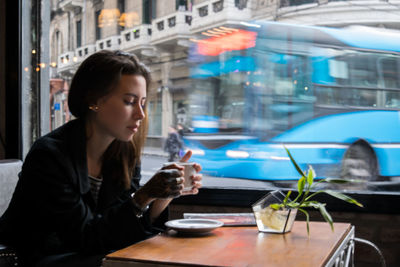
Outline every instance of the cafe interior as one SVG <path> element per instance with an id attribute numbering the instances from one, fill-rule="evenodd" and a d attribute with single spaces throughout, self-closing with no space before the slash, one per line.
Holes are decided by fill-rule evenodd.
<path id="1" fill-rule="evenodd" d="M 303 209 L 307 212 L 296 211 L 285 215 L 283 226 L 276 228 L 266 226 L 268 219 L 258 217 L 270 203 L 289 201 L 285 197 L 289 189 L 284 187 L 265 188 L 261 182 L 255 182 L 248 186 L 224 183 L 224 178 L 219 178 L 220 183 L 209 185 L 204 175 L 204 183 L 198 194 L 174 199 L 169 206 L 168 224 L 165 231 L 155 236 L 106 255 L 102 266 L 322 266 L 400 266 L 400 209 L 397 205 L 400 201 L 399 189 L 392 191 L 340 190 L 350 198 L 346 198 L 333 194 L 321 194 L 315 197 L 316 202 L 326 203 L 326 208 L 313 202 Z M 43 5 L 45 1 L 32 1 L 34 6 L 27 7 L 23 6 L 24 1 L 9 1 L 1 0 L 0 5 L 0 206 L 0 215 L 5 211 L 13 193 L 24 158 L 33 141 L 50 131 L 48 120 L 51 111 L 48 102 L 49 95 L 43 92 L 41 84 L 49 82 L 49 73 L 41 70 L 41 62 L 48 61 L 49 56 L 48 37 L 42 36 L 43 25 L 41 19 L 48 20 L 50 15 L 34 5 Z M 18 254 L 9 247 L 0 243 L 0 266 L 17 266 Z M 303 193 L 304 186 L 310 186 L 313 178 L 311 172 L 304 173 L 303 186 L 295 185 L 290 199 L 296 199 L 300 188 Z M 269 198 L 277 193 L 282 194 L 271 202 Z M 273 212 L 283 209 L 277 207 Z"/>

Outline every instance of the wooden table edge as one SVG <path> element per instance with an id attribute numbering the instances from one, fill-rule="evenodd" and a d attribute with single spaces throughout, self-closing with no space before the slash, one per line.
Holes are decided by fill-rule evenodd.
<path id="1" fill-rule="evenodd" d="M 347 228 L 345 233 L 344 233 L 339 241 L 335 246 L 334 248 L 329 255 L 328 254 L 323 264 L 323 266 L 327 266 L 327 265 L 332 257 L 336 252 L 338 249 L 342 244 L 347 237 L 349 233 L 350 233 L 354 226 L 353 226 L 349 223 L 345 223 L 343 224 L 348 224 L 348 228 Z"/>

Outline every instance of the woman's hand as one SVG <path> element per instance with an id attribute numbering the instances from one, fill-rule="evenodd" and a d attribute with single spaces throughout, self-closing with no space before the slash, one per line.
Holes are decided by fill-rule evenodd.
<path id="1" fill-rule="evenodd" d="M 146 199 L 141 202 L 147 205 L 154 201 L 153 205 L 150 211 L 150 217 L 151 221 L 156 220 L 164 209 L 168 206 L 172 199 L 173 198 L 182 195 L 198 194 L 198 190 L 202 185 L 202 174 L 197 174 L 191 177 L 193 186 L 191 190 L 183 192 L 184 185 L 183 184 L 184 181 L 183 174 L 184 167 L 174 163 L 173 163 L 163 167 L 141 188 L 136 192 L 135 196 L 140 200 L 142 196 Z M 189 160 L 192 154 L 190 150 L 182 157 L 181 162 L 185 162 Z M 198 164 L 194 164 L 194 167 L 197 172 L 201 171 L 201 166 Z"/>
<path id="2" fill-rule="evenodd" d="M 164 167 L 155 173 L 155 175 L 139 190 L 145 192 L 148 197 L 152 199 L 163 198 L 163 199 L 168 198 L 174 198 L 180 196 L 183 189 L 183 180 L 184 182 L 183 173 L 184 168 L 175 164 Z"/>
<path id="3" fill-rule="evenodd" d="M 194 166 L 194 167 L 196 171 L 196 175 L 193 175 L 192 178 L 192 184 L 193 186 L 191 190 L 182 192 L 182 195 L 191 195 L 198 194 L 199 190 L 202 186 L 202 175 L 197 173 L 200 172 L 202 168 L 200 164 L 195 163 Z M 190 150 L 188 150 L 185 155 L 184 155 L 180 161 L 181 162 L 187 162 L 190 158 L 192 155 L 192 151 Z"/>
<path id="4" fill-rule="evenodd" d="M 196 174 L 192 176 L 192 184 L 193 186 L 191 190 L 183 192 L 184 184 L 184 172 L 183 174 L 184 167 L 174 163 L 168 165 L 163 167 L 141 188 L 137 191 L 136 195 L 141 203 L 145 203 L 148 204 L 156 199 L 170 199 L 178 197 L 182 195 L 190 195 L 197 194 L 202 185 L 202 175 L 197 173 L 201 171 L 201 165 L 195 163 L 194 167 L 196 171 Z M 193 152 L 189 150 L 186 154 L 182 157 L 181 162 L 187 162 L 190 158 Z"/>

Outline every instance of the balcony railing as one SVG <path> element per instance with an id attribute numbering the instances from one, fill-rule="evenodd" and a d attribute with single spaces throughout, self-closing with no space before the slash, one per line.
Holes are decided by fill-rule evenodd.
<path id="1" fill-rule="evenodd" d="M 133 52 L 136 50 L 149 45 L 151 40 L 152 32 L 151 24 L 143 24 L 133 28 L 125 30 L 126 31 L 121 32 L 121 49 Z"/>
<path id="2" fill-rule="evenodd" d="M 118 34 L 118 36 L 113 36 L 96 41 L 96 51 L 103 50 L 103 49 L 112 50 L 119 49 L 121 44 L 121 38 Z"/>
<path id="3" fill-rule="evenodd" d="M 191 30 L 195 32 L 200 31 L 206 29 L 215 25 L 220 25 L 226 22 L 250 20 L 251 18 L 251 1 L 243 0 L 209 0 L 193 6 L 193 25 Z"/>
<path id="4" fill-rule="evenodd" d="M 58 69 L 56 70 L 61 71 L 62 71 L 70 67 L 76 63 L 78 59 L 77 58 L 75 55 L 74 51 L 68 51 L 58 56 L 58 64 L 57 62 Z"/>
<path id="5" fill-rule="evenodd" d="M 96 50 L 96 48 L 94 44 L 90 44 L 76 49 L 75 52 L 75 56 L 77 57 L 77 61 L 80 62 L 90 55 L 94 53 Z"/>
<path id="6" fill-rule="evenodd" d="M 192 20 L 192 13 L 188 11 L 178 11 L 168 15 L 154 20 L 152 24 L 153 28 L 152 43 L 158 43 L 169 40 L 172 38 L 187 37 L 190 33 L 190 27 Z"/>

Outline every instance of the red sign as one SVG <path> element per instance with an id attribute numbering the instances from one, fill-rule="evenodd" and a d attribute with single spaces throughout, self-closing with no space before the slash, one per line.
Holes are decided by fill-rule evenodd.
<path id="1" fill-rule="evenodd" d="M 247 31 L 245 30 L 237 29 L 233 32 L 222 35 L 215 36 L 207 39 L 198 41 L 197 52 L 202 55 L 216 56 L 226 51 L 241 50 L 249 48 L 254 47 L 257 34 L 256 32 Z"/>

